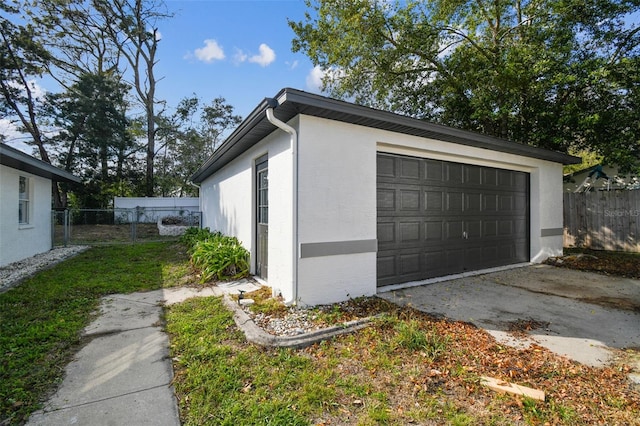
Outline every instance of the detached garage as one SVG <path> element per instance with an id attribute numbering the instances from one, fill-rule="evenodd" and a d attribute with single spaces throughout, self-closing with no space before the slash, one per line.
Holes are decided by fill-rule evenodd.
<path id="1" fill-rule="evenodd" d="M 394 288 L 419 284 L 431 278 L 539 261 L 562 253 L 562 165 L 581 162 L 579 158 L 439 125 L 287 88 L 260 103 L 191 179 L 201 185 L 200 201 L 204 227 L 238 237 L 251 252 L 253 273 L 285 298 L 285 302 L 306 305 L 330 303 Z"/>

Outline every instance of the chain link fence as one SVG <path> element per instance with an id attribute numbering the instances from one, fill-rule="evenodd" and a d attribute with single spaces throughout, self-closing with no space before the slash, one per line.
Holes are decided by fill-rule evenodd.
<path id="1" fill-rule="evenodd" d="M 52 211 L 52 238 L 54 246 L 112 244 L 176 240 L 189 227 L 201 227 L 201 212 L 178 209 L 156 208 L 145 208 L 139 207 L 132 209 L 69 209 Z"/>

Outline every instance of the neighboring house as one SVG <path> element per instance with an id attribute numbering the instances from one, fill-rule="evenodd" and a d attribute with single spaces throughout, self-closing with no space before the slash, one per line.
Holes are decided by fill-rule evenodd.
<path id="1" fill-rule="evenodd" d="M 81 183 L 79 178 L 65 171 L 37 159 L 4 144 L 0 143 L 0 267 L 52 249 L 52 181 Z"/>
<path id="2" fill-rule="evenodd" d="M 564 175 L 563 192 L 582 192 L 607 190 L 631 190 L 640 189 L 640 181 L 637 176 L 629 174 L 623 175 L 619 174 L 617 168 L 605 165 L 598 165 Z"/>
<path id="3" fill-rule="evenodd" d="M 252 271 L 288 302 L 314 306 L 377 293 L 379 287 L 394 288 L 417 284 L 431 278 L 521 263 L 537 262 L 562 253 L 563 236 L 562 199 L 562 165 L 581 162 L 580 158 L 431 123 L 287 88 L 279 92 L 274 99 L 264 99 L 191 178 L 201 186 L 200 197 L 204 226 L 239 238 L 252 255 Z"/>

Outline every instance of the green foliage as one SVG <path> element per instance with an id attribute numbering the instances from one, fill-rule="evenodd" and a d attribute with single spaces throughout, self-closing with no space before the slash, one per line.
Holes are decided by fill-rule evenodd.
<path id="1" fill-rule="evenodd" d="M 212 234 L 208 228 L 189 227 L 181 237 L 180 236 L 180 241 L 186 245 L 189 253 L 192 253 L 195 247 L 198 242 L 204 241 L 210 238 L 214 235 L 222 236 L 222 233 Z"/>
<path id="2" fill-rule="evenodd" d="M 127 115 L 128 104 L 126 99 L 130 87 L 120 81 L 118 77 L 101 73 L 83 73 L 74 84 L 61 94 L 48 94 L 45 111 L 61 131 L 51 138 L 59 153 L 58 157 L 64 169 L 83 178 L 84 185 L 78 189 L 76 195 L 84 208 L 108 208 L 114 196 L 125 196 L 140 178 L 127 159 L 133 156 L 140 148 L 128 130 L 130 121 Z"/>
<path id="3" fill-rule="evenodd" d="M 102 296 L 115 293 L 126 293 L 156 289 L 175 285 L 177 277 L 188 268 L 188 256 L 182 247 L 174 243 L 150 243 L 146 244 L 95 247 L 50 269 L 41 272 L 26 280 L 16 288 L 0 295 L 0 424 L 22 424 L 30 413 L 38 409 L 43 399 L 62 378 L 64 367 L 81 342 L 80 333 L 90 322 Z"/>
<path id="4" fill-rule="evenodd" d="M 421 2 L 354 0 L 306 0 L 310 10 L 303 22 L 288 22 L 296 34 L 292 50 L 303 52 L 324 71 L 323 87 L 336 97 L 354 100 L 358 103 L 541 147 L 565 151 L 572 147 L 585 148 L 603 155 L 608 163 L 630 168 L 640 162 L 640 130 L 638 116 L 640 78 L 639 65 L 640 32 L 624 19 L 640 9 L 639 3 L 614 0 L 592 2 L 559 0 L 486 2 L 440 0 Z"/>
<path id="5" fill-rule="evenodd" d="M 157 169 L 156 182 L 161 194 L 170 194 L 178 191 L 182 194 L 190 194 L 197 195 L 197 189 L 188 183 L 190 178 L 222 142 L 224 135 L 241 122 L 241 117 L 233 114 L 233 107 L 227 104 L 225 99 L 221 97 L 216 98 L 209 104 L 205 104 L 203 100 L 194 95 L 181 100 L 172 116 L 161 117 L 157 136 L 163 147 L 156 158 Z"/>
<path id="6" fill-rule="evenodd" d="M 572 155 L 580 157 L 583 160 L 581 164 L 569 165 L 563 166 L 563 174 L 569 174 L 590 168 L 599 164 L 602 164 L 603 158 L 602 156 L 596 153 L 585 150 L 571 150 L 568 152 Z"/>
<path id="7" fill-rule="evenodd" d="M 397 333 L 395 340 L 395 344 L 399 347 L 411 351 L 419 351 L 426 357 L 432 360 L 436 359 L 447 350 L 448 342 L 447 338 L 436 334 L 433 330 L 429 330 L 425 331 L 421 329 L 421 322 L 414 320 L 399 322 L 394 326 Z"/>
<path id="8" fill-rule="evenodd" d="M 207 228 L 203 229 L 198 229 L 193 227 L 188 229 L 182 237 L 182 241 L 189 247 L 192 262 L 195 267 L 201 270 L 202 275 L 201 280 L 202 283 L 212 280 L 219 280 L 221 281 L 242 278 L 249 274 L 249 253 L 235 237 L 224 236 L 222 233 L 218 232 L 211 233 Z"/>
<path id="9" fill-rule="evenodd" d="M 171 353 L 177 360 L 175 364 L 176 376 L 180 378 L 175 384 L 176 392 L 180 399 L 182 425 L 217 424 L 306 425 L 311 423 L 306 419 L 312 408 L 332 397 L 324 387 L 319 385 L 329 372 L 317 372 L 308 358 L 289 350 L 266 351 L 254 345 L 246 346 L 239 345 L 243 340 L 242 334 L 234 327 L 232 316 L 224 307 L 220 298 L 197 298 L 172 306 L 167 313 L 167 330 L 171 336 Z"/>

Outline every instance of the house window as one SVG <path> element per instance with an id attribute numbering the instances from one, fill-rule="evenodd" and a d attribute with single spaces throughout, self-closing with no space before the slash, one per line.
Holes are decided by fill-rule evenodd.
<path id="1" fill-rule="evenodd" d="M 264 168 L 258 172 L 258 202 L 257 200 L 258 206 L 258 224 L 268 224 L 268 173 L 266 168 Z"/>
<path id="2" fill-rule="evenodd" d="M 19 180 L 19 224 L 29 224 L 30 206 L 29 178 L 20 175 Z"/>

